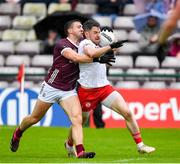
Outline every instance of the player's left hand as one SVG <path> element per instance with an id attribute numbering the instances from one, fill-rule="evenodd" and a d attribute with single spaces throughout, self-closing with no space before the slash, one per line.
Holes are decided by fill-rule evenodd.
<path id="1" fill-rule="evenodd" d="M 111 62 L 112 63 L 115 63 L 115 57 L 113 51 L 110 51 L 106 53 L 102 56 L 98 58 L 94 58 L 93 61 L 94 62 L 98 62 L 104 64 L 108 64 L 106 65 L 112 66 Z"/>
<path id="2" fill-rule="evenodd" d="M 123 46 L 124 43 L 128 42 L 128 40 L 122 40 L 114 42 L 109 45 L 111 48 L 112 49 L 118 48 L 122 46 Z"/>
<path id="3" fill-rule="evenodd" d="M 110 66 L 112 66 L 112 63 L 115 63 L 115 56 L 113 52 L 114 51 L 110 51 L 104 54 L 104 55 L 100 57 L 100 63 L 104 63 Z"/>

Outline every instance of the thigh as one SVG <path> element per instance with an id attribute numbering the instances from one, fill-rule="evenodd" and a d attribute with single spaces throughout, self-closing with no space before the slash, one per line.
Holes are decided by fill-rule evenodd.
<path id="1" fill-rule="evenodd" d="M 92 90 L 90 91 L 89 89 L 79 88 L 78 90 L 78 94 L 82 108 L 82 111 L 85 112 L 86 112 L 96 109 L 97 106 L 100 102 L 100 97 L 97 91 L 92 91 Z"/>
<path id="2" fill-rule="evenodd" d="M 40 119 L 46 114 L 47 110 L 51 107 L 52 103 L 43 102 L 42 100 L 38 99 L 37 99 L 34 109 L 31 115 L 33 117 L 35 117 Z"/>
<path id="3" fill-rule="evenodd" d="M 64 110 L 68 115 L 70 118 L 71 120 L 71 117 L 76 117 L 74 116 L 82 115 L 82 110 L 79 99 L 77 95 L 75 95 L 70 97 L 69 97 L 60 101 L 59 103 Z"/>
<path id="4" fill-rule="evenodd" d="M 111 93 L 102 103 L 102 104 L 118 113 L 122 115 L 126 114 L 129 110 L 127 104 L 124 99 L 119 92 L 115 91 Z"/>

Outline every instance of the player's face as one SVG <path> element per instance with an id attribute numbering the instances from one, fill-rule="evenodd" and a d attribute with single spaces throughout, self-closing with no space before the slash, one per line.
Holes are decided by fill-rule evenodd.
<path id="1" fill-rule="evenodd" d="M 84 30 L 83 31 L 82 24 L 81 23 L 77 21 L 78 22 L 74 22 L 72 25 L 71 29 L 71 33 L 79 39 L 82 39 L 83 38 L 83 34 Z"/>
<path id="2" fill-rule="evenodd" d="M 98 27 L 94 27 L 88 32 L 89 34 L 89 39 L 94 43 L 97 45 L 99 45 L 100 41 L 100 28 Z"/>

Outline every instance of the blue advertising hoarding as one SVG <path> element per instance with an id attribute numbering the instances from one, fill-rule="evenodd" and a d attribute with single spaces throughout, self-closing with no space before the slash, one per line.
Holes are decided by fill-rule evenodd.
<path id="1" fill-rule="evenodd" d="M 39 88 L 25 89 L 23 97 L 21 96 L 20 95 L 19 89 L 15 88 L 8 88 L 4 89 L 0 89 L 0 125 L 9 125 L 14 126 L 19 125 L 23 118 L 29 114 L 32 113 L 36 100 L 38 96 Z M 35 126 L 56 126 L 69 127 L 71 124 L 68 117 L 60 106 L 56 103 L 51 107 L 41 121 L 36 124 Z M 20 105 L 20 98 L 22 101 L 22 105 Z"/>

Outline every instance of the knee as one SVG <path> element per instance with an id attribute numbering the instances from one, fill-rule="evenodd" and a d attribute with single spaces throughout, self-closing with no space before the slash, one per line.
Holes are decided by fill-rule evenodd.
<path id="1" fill-rule="evenodd" d="M 131 120 L 133 116 L 130 110 L 127 110 L 123 115 L 123 116 L 125 119 L 126 120 Z"/>
<path id="2" fill-rule="evenodd" d="M 79 114 L 75 116 L 71 119 L 72 125 L 82 125 L 82 116 L 83 115 Z"/>

